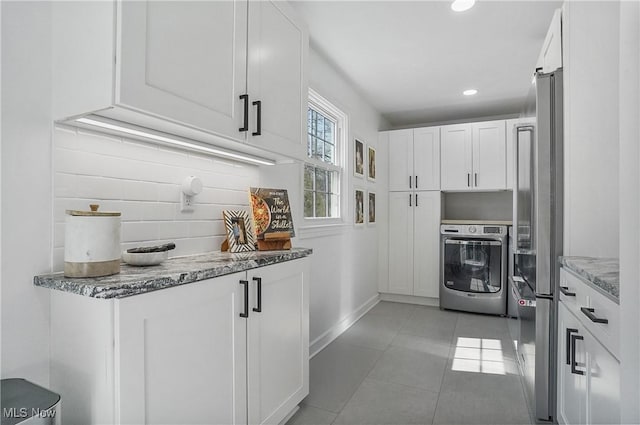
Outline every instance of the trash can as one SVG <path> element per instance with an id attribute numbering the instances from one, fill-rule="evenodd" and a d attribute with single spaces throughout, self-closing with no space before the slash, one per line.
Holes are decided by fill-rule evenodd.
<path id="1" fill-rule="evenodd" d="M 27 425 L 61 425 L 61 420 L 60 403 L 61 397 L 57 394 L 22 378 L 1 379 L 1 405 L 2 411 L 0 425 L 12 425 L 16 424 Z"/>

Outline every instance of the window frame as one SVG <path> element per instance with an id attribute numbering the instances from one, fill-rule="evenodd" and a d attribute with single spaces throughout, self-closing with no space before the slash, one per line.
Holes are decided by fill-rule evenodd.
<path id="1" fill-rule="evenodd" d="M 346 172 L 345 174 L 347 154 L 346 146 L 348 139 L 348 115 L 313 89 L 309 87 L 308 103 L 308 107 L 318 111 L 325 116 L 335 121 L 334 156 L 334 164 L 310 157 L 306 156 L 301 168 L 301 179 L 302 195 L 301 199 L 304 224 L 304 228 L 319 228 L 329 226 L 341 225 L 346 222 L 347 198 L 345 195 L 347 191 Z M 338 182 L 337 184 L 339 192 L 337 193 L 338 205 L 338 217 L 308 217 L 304 216 L 304 200 L 305 190 L 304 181 L 305 167 L 307 165 L 337 173 Z M 306 141 L 308 153 L 308 135 Z M 308 130 L 304 134 L 308 134 Z"/>

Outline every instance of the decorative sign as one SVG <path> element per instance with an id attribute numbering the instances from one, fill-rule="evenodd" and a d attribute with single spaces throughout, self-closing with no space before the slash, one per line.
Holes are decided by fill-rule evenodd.
<path id="1" fill-rule="evenodd" d="M 227 236 L 228 250 L 232 253 L 246 252 L 255 250 L 255 238 L 248 212 L 244 211 L 236 211 L 224 210 L 223 215 Z"/>
<path id="2" fill-rule="evenodd" d="M 294 237 L 295 235 L 289 200 L 287 190 L 283 189 L 250 188 L 250 203 L 255 226 L 255 233 L 258 240 L 269 239 L 269 234 L 286 233 L 288 238 Z"/>

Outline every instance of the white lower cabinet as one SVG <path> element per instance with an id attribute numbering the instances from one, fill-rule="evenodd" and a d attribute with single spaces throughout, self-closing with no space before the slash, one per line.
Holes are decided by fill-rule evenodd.
<path id="1" fill-rule="evenodd" d="M 557 410 L 558 422 L 562 424 L 615 424 L 620 423 L 620 363 L 611 353 L 581 322 L 582 318 L 576 317 L 564 303 L 560 301 L 558 319 L 558 352 L 557 391 Z"/>
<path id="2" fill-rule="evenodd" d="M 51 387 L 62 395 L 65 405 L 65 424 L 113 423 L 118 424 L 247 424 L 280 423 L 308 393 L 308 260 L 301 259 L 121 299 L 101 300 L 56 291 L 52 292 L 52 368 Z"/>
<path id="3" fill-rule="evenodd" d="M 434 298 L 438 298 L 439 264 L 439 229 L 441 213 L 441 195 L 439 191 L 424 191 L 420 192 L 389 192 L 389 272 L 388 287 L 380 288 L 381 292 L 402 295 L 411 295 Z"/>

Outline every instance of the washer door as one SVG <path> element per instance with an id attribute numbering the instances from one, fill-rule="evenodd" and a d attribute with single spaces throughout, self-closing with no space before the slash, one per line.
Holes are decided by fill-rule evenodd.
<path id="1" fill-rule="evenodd" d="M 449 289 L 467 292 L 480 293 L 498 293 L 502 287 L 501 265 L 502 259 L 501 251 L 502 242 L 494 240 L 478 240 L 446 239 L 444 243 L 443 268 L 444 286 Z"/>

